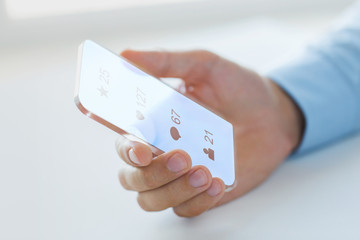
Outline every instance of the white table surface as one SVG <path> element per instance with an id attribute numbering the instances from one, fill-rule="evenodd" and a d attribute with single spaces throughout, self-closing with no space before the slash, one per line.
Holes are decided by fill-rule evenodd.
<path id="1" fill-rule="evenodd" d="M 135 193 L 122 190 L 117 179 L 117 173 L 122 164 L 115 151 L 114 144 L 116 134 L 81 114 L 74 105 L 73 98 L 78 43 L 65 43 L 13 49 L 3 49 L 0 58 L 0 204 L 0 239 L 188 239 L 360 239 L 360 192 L 359 188 L 360 174 L 360 136 L 354 136 L 328 147 L 304 156 L 286 161 L 267 182 L 245 196 L 193 219 L 178 218 L 171 210 L 155 213 L 146 213 L 138 207 Z M 117 52 L 125 47 L 187 49 L 199 47 L 209 49 L 233 60 L 263 72 L 289 58 L 302 46 L 325 28 L 326 24 L 313 25 L 306 30 L 293 23 L 281 24 L 263 18 L 175 34 L 167 34 L 137 38 L 115 36 L 111 38 L 103 38 L 99 41 Z"/>

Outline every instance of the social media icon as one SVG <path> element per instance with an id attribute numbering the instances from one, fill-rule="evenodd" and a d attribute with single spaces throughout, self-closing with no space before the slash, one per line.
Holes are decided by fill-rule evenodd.
<path id="1" fill-rule="evenodd" d="M 205 154 L 207 154 L 210 159 L 214 161 L 214 150 L 210 148 L 204 148 L 203 150 Z"/>
<path id="2" fill-rule="evenodd" d="M 144 116 L 138 109 L 136 112 L 136 116 L 138 120 L 144 120 Z"/>
<path id="3" fill-rule="evenodd" d="M 102 85 L 100 89 L 99 87 L 98 89 L 100 93 L 100 96 L 108 97 L 108 92 Z"/>
<path id="4" fill-rule="evenodd" d="M 170 132 L 170 133 L 172 137 L 175 141 L 179 140 L 181 137 L 177 128 L 175 127 L 171 127 Z"/>

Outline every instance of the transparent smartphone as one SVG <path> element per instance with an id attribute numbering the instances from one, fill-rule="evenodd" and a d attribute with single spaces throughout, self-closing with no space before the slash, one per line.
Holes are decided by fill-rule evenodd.
<path id="1" fill-rule="evenodd" d="M 191 156 L 193 165 L 204 165 L 209 169 L 213 177 L 218 177 L 222 179 L 229 189 L 235 185 L 234 149 L 233 130 L 232 124 L 200 105 L 189 99 L 161 81 L 136 67 L 123 58 L 89 40 L 85 40 L 80 46 L 79 55 L 77 87 L 75 95 L 75 102 L 81 112 L 100 123 L 129 138 L 147 143 L 156 155 L 175 149 L 183 149 Z"/>

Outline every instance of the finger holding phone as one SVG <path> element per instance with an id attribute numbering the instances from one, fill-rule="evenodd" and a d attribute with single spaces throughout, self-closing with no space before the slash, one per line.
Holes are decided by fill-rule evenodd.
<path id="1" fill-rule="evenodd" d="M 228 202 L 244 194 L 265 180 L 273 171 L 297 146 L 301 138 L 303 121 L 301 113 L 294 102 L 272 81 L 236 64 L 207 51 L 171 52 L 148 52 L 124 51 L 121 58 L 91 41 L 85 41 L 80 49 L 79 80 L 75 98 L 76 104 L 83 113 L 127 138 L 120 138 L 116 145 L 120 157 L 126 162 L 128 167 L 121 170 L 119 178 L 124 188 L 138 192 L 138 202 L 143 209 L 149 211 L 159 211 L 172 207 L 177 215 L 189 217 L 198 215 L 212 207 Z M 177 92 L 154 77 L 161 78 L 179 78 L 183 81 Z"/>
<path id="2" fill-rule="evenodd" d="M 237 186 L 231 191 L 225 193 L 225 186 L 221 179 L 212 179 L 210 175 L 205 168 L 199 167 L 204 173 L 194 177 L 202 187 L 193 187 L 191 176 L 199 169 L 190 168 L 191 160 L 185 152 L 176 150 L 165 153 L 153 159 L 150 151 L 147 145 L 126 140 L 118 142 L 117 148 L 122 158 L 135 168 L 120 172 L 120 181 L 125 188 L 139 192 L 138 202 L 145 210 L 152 211 L 161 210 L 168 207 L 173 207 L 176 214 L 189 217 L 198 215 L 210 208 L 223 204 L 245 194 L 265 180 L 288 155 L 295 149 L 299 142 L 302 134 L 303 122 L 302 116 L 297 106 L 276 84 L 254 72 L 206 51 L 176 52 L 149 52 L 123 51 L 122 56 L 142 67 L 155 76 L 163 78 L 174 77 L 183 79 L 182 91 L 185 95 L 200 102 L 220 115 L 234 126 L 235 160 Z M 134 181 L 143 186 L 150 185 L 145 191 L 127 186 L 127 179 L 135 175 L 139 176 Z M 172 167 L 181 171 L 171 173 Z M 146 181 L 140 180 L 144 177 L 151 179 Z M 176 161 L 170 161 L 172 155 Z M 206 136 L 212 137 L 209 131 Z M 209 154 L 209 149 L 203 150 Z M 172 177 L 168 177 L 169 171 Z"/>

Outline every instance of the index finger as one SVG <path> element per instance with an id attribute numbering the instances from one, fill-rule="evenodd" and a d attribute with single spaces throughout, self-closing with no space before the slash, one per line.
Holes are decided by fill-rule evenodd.
<path id="1" fill-rule="evenodd" d="M 121 53 L 121 55 L 132 62 L 148 71 L 151 74 L 157 77 L 165 77 L 181 78 L 188 84 L 195 84 L 199 79 L 206 80 L 209 73 L 215 64 L 219 61 L 220 57 L 208 51 L 200 50 L 180 52 L 152 51 L 140 51 L 126 50 Z"/>

